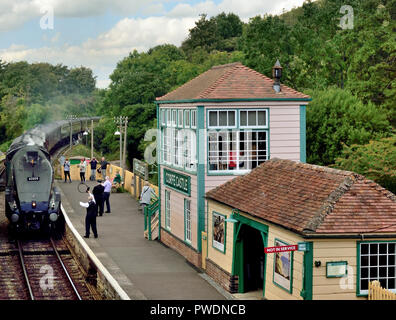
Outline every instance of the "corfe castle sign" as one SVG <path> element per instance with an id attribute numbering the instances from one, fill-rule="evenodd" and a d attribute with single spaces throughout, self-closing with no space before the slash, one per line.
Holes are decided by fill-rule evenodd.
<path id="1" fill-rule="evenodd" d="M 164 184 L 169 187 L 185 194 L 189 196 L 190 196 L 191 192 L 191 186 L 190 177 L 182 174 L 178 173 L 165 169 L 164 170 Z"/>

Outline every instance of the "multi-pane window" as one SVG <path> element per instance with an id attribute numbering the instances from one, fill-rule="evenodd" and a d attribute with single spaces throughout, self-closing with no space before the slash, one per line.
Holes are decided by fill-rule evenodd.
<path id="1" fill-rule="evenodd" d="M 185 126 L 186 128 L 190 127 L 190 110 L 185 110 L 184 118 L 185 122 Z"/>
<path id="2" fill-rule="evenodd" d="M 396 292 L 396 243 L 388 242 L 371 242 L 369 243 L 360 243 L 360 256 L 358 257 L 360 263 L 359 277 L 358 276 L 359 282 L 360 294 L 368 294 L 368 283 L 375 280 L 379 281 L 382 287 Z"/>
<path id="3" fill-rule="evenodd" d="M 183 110 L 178 110 L 178 127 L 183 127 Z"/>
<path id="4" fill-rule="evenodd" d="M 191 128 L 196 128 L 196 110 L 191 110 Z"/>
<path id="5" fill-rule="evenodd" d="M 167 119 L 167 125 L 170 126 L 171 126 L 172 122 L 171 113 L 171 109 L 166 109 Z"/>
<path id="6" fill-rule="evenodd" d="M 191 243 L 191 201 L 187 199 L 185 199 L 184 202 L 184 209 L 185 227 L 185 241 Z"/>
<path id="7" fill-rule="evenodd" d="M 175 127 L 176 126 L 177 116 L 177 110 L 172 110 L 171 126 Z"/>
<path id="8" fill-rule="evenodd" d="M 213 128 L 222 127 L 220 128 L 229 127 L 235 127 L 236 125 L 236 114 L 235 110 L 210 110 L 208 113 L 209 117 L 208 126 L 209 128 Z"/>
<path id="9" fill-rule="evenodd" d="M 241 128 L 256 127 L 267 127 L 267 111 L 265 110 L 241 110 L 240 113 L 240 126 Z"/>
<path id="10" fill-rule="evenodd" d="M 165 128 L 162 130 L 163 134 L 162 133 L 163 139 L 162 144 L 163 150 L 162 155 L 163 153 L 163 162 L 166 163 L 170 163 L 171 159 L 170 160 L 171 148 L 171 128 Z"/>
<path id="11" fill-rule="evenodd" d="M 173 165 L 180 168 L 184 168 L 187 170 L 194 171 L 196 168 L 196 139 L 195 130 L 188 129 L 166 128 L 162 128 L 162 159 L 164 164 L 168 164 Z"/>
<path id="12" fill-rule="evenodd" d="M 172 152 L 173 158 L 173 164 L 177 166 L 181 165 L 180 164 L 180 162 L 181 146 L 182 144 L 180 140 L 181 136 L 179 133 L 179 130 L 175 129 L 173 129 L 172 132 L 172 144 L 173 148 Z"/>
<path id="13" fill-rule="evenodd" d="M 165 191 L 165 228 L 170 229 L 170 218 L 171 220 L 170 211 L 170 191 L 166 190 Z"/>
<path id="14" fill-rule="evenodd" d="M 165 109 L 161 109 L 160 115 L 161 125 L 164 126 L 166 125 L 166 111 Z"/>
<path id="15" fill-rule="evenodd" d="M 207 134 L 208 138 L 208 157 L 209 171 L 215 172 L 234 171 L 245 171 L 254 169 L 269 158 L 268 149 L 268 115 L 266 109 L 244 109 L 239 111 L 239 117 L 237 117 L 237 111 L 233 110 L 209 110 L 208 113 L 207 125 L 210 129 Z"/>
<path id="16" fill-rule="evenodd" d="M 237 151 L 238 153 L 237 132 L 235 131 L 213 131 L 208 131 L 209 147 L 209 170 L 237 170 Z"/>
<path id="17" fill-rule="evenodd" d="M 235 130 L 225 131 L 218 131 L 212 130 L 208 132 L 209 151 L 208 155 L 209 161 L 209 170 L 216 171 L 239 170 L 250 170 L 255 168 L 268 159 L 267 146 L 268 139 L 267 135 L 267 131 L 239 131 Z"/>

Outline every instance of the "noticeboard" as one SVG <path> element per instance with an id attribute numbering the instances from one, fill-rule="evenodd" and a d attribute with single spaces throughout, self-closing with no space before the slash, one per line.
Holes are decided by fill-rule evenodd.
<path id="1" fill-rule="evenodd" d="M 145 162 L 137 159 L 133 159 L 133 173 L 140 177 L 146 179 L 144 180 L 148 180 L 148 164 Z"/>

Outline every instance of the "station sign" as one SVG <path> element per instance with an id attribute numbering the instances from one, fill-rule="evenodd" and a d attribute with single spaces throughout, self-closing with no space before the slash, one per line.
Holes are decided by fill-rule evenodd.
<path id="1" fill-rule="evenodd" d="M 190 176 L 185 175 L 166 169 L 164 169 L 164 185 L 189 196 L 190 196 L 191 192 L 191 180 Z"/>
<path id="2" fill-rule="evenodd" d="M 276 253 L 280 252 L 297 251 L 307 251 L 307 247 L 305 242 L 301 242 L 296 245 L 277 246 L 273 247 L 268 247 L 264 248 L 264 252 L 267 253 Z"/>
<path id="3" fill-rule="evenodd" d="M 137 159 L 133 159 L 133 173 L 146 180 L 148 180 L 148 164 L 145 162 Z"/>
<path id="4" fill-rule="evenodd" d="M 282 246 L 268 247 L 264 248 L 264 252 L 267 253 L 274 253 L 283 252 L 294 251 L 298 250 L 298 245 L 285 245 L 287 246 Z"/>

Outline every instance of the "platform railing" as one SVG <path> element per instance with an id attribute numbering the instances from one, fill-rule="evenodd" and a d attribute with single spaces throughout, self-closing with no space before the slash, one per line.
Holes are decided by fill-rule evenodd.
<path id="1" fill-rule="evenodd" d="M 151 204 L 147 206 L 145 206 L 144 211 L 144 234 L 147 239 L 148 237 L 148 240 L 152 240 L 152 235 L 153 229 L 158 228 L 159 220 L 159 215 L 157 214 L 159 210 L 159 199 L 155 196 Z"/>

